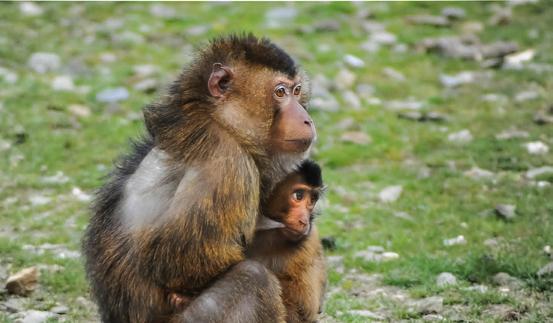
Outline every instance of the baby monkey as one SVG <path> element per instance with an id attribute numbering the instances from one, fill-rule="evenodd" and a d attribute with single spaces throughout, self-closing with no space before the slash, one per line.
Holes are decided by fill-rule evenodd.
<path id="1" fill-rule="evenodd" d="M 282 299 L 286 309 L 286 322 L 316 322 L 319 314 L 322 310 L 323 297 L 326 284 L 326 274 L 322 246 L 319 239 L 317 230 L 313 222 L 315 215 L 315 206 L 321 194 L 324 189 L 320 167 L 313 161 L 308 160 L 303 162 L 298 169 L 287 176 L 284 180 L 277 184 L 266 204 L 261 206 L 262 213 L 259 218 L 253 242 L 247 249 L 247 257 L 263 264 L 276 275 L 280 282 L 282 290 Z M 169 293 L 170 303 L 177 308 L 185 307 L 194 298 L 176 293 Z"/>

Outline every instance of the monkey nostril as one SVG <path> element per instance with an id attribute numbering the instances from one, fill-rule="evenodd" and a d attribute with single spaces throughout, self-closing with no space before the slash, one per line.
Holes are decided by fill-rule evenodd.
<path id="1" fill-rule="evenodd" d="M 305 120 L 304 123 L 305 124 L 310 126 L 311 125 L 311 121 L 309 120 Z"/>

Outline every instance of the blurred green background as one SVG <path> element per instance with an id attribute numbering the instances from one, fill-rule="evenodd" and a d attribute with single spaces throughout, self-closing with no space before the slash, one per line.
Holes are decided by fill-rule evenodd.
<path id="1" fill-rule="evenodd" d="M 328 245 L 329 282 L 323 322 L 408 321 L 428 320 L 552 322 L 553 271 L 545 266 L 552 261 L 548 246 L 553 245 L 553 38 L 553 5 L 548 1 L 513 1 L 509 2 L 276 3 L 0 3 L 0 278 L 3 282 L 20 269 L 36 266 L 40 273 L 37 289 L 26 298 L 0 292 L 0 321 L 11 322 L 21 318 L 56 321 L 87 322 L 98 320 L 85 280 L 79 251 L 82 232 L 88 222 L 88 203 L 117 156 L 127 150 L 128 140 L 143 133 L 141 108 L 156 99 L 192 57 L 193 50 L 211 37 L 233 32 L 249 31 L 268 37 L 292 54 L 311 77 L 313 92 L 311 113 L 317 124 L 319 137 L 313 157 L 322 164 L 329 189 L 317 224 Z"/>

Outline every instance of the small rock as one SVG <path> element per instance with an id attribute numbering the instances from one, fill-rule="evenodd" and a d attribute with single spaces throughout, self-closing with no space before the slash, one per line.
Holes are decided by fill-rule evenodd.
<path id="1" fill-rule="evenodd" d="M 467 242 L 463 235 L 459 235 L 459 236 L 449 239 L 444 239 L 443 242 L 444 246 L 463 245 L 467 243 Z"/>
<path id="2" fill-rule="evenodd" d="M 419 110 L 423 108 L 424 107 L 424 103 L 413 99 L 409 99 L 404 101 L 398 100 L 387 101 L 386 107 L 387 109 L 395 111 L 400 110 Z"/>
<path id="3" fill-rule="evenodd" d="M 503 131 L 495 136 L 497 140 L 508 140 L 518 138 L 527 138 L 529 137 L 529 133 L 525 131 L 521 130 L 514 129 L 511 129 Z"/>
<path id="4" fill-rule="evenodd" d="M 73 104 L 68 107 L 69 112 L 73 114 L 75 116 L 85 118 L 89 117 L 91 114 L 90 108 L 86 106 L 77 104 Z"/>
<path id="5" fill-rule="evenodd" d="M 540 141 L 537 141 L 533 142 L 529 142 L 523 145 L 527 148 L 528 153 L 536 155 L 543 155 L 548 153 L 549 152 L 549 148 L 547 145 Z"/>
<path id="6" fill-rule="evenodd" d="M 409 111 L 407 112 L 402 112 L 398 113 L 398 118 L 403 119 L 412 120 L 422 122 L 441 122 L 447 120 L 447 118 L 443 115 L 439 113 L 435 112 L 423 112 L 413 111 Z"/>
<path id="7" fill-rule="evenodd" d="M 349 131 L 342 134 L 341 139 L 343 142 L 347 142 L 356 144 L 361 145 L 367 145 L 371 143 L 372 141 L 371 137 L 365 133 L 360 131 Z"/>
<path id="8" fill-rule="evenodd" d="M 424 25 L 428 25 L 436 27 L 446 27 L 450 26 L 451 23 L 448 18 L 443 16 L 421 15 L 414 15 L 416 16 L 411 16 L 407 17 L 407 21 L 413 24 Z"/>
<path id="9" fill-rule="evenodd" d="M 23 15 L 33 17 L 42 15 L 44 11 L 42 7 L 33 2 L 20 2 L 19 7 L 20 11 Z"/>
<path id="10" fill-rule="evenodd" d="M 26 308 L 28 303 L 29 303 L 29 299 L 25 298 L 19 298 L 21 297 L 16 298 L 13 297 L 9 298 L 4 302 L 0 304 L 3 305 L 6 311 L 12 313 L 22 312 Z"/>
<path id="11" fill-rule="evenodd" d="M 398 218 L 410 221 L 414 221 L 414 220 L 413 216 L 412 216 L 406 212 L 400 211 L 396 212 L 394 212 L 393 215 L 394 216 Z"/>
<path id="12" fill-rule="evenodd" d="M 502 322 L 509 321 L 518 321 L 522 315 L 509 305 L 503 304 L 495 304 L 490 306 L 482 312 L 483 317 L 490 316 Z"/>
<path id="13" fill-rule="evenodd" d="M 337 271 L 341 268 L 343 269 L 344 256 L 333 255 L 331 256 L 326 256 L 326 263 L 330 269 L 331 268 L 332 268 Z"/>
<path id="14" fill-rule="evenodd" d="M 383 248 L 382 250 L 375 251 L 377 250 L 371 250 L 370 247 L 365 250 L 359 251 L 355 253 L 355 257 L 358 258 L 364 258 L 362 259 L 368 262 L 380 262 L 393 260 L 399 258 L 399 254 L 398 254 L 394 252 L 383 252 Z"/>
<path id="15" fill-rule="evenodd" d="M 488 291 L 488 287 L 484 285 L 475 285 L 464 288 L 464 290 L 471 291 L 475 291 L 481 293 L 486 293 Z"/>
<path id="16" fill-rule="evenodd" d="M 113 103 L 124 100 L 128 99 L 129 95 L 129 94 L 126 88 L 122 87 L 118 87 L 116 88 L 110 88 L 103 90 L 100 92 L 96 94 L 96 100 L 100 102 L 109 103 Z"/>
<path id="17" fill-rule="evenodd" d="M 330 236 L 326 237 L 321 238 L 321 243 L 324 249 L 327 250 L 335 250 L 336 248 L 336 242 L 334 237 Z"/>
<path id="18" fill-rule="evenodd" d="M 193 26 L 186 29 L 186 34 L 190 36 L 200 36 L 205 34 L 209 31 L 211 27 L 208 25 L 195 25 L 197 26 Z"/>
<path id="19" fill-rule="evenodd" d="M 348 89 L 352 87 L 356 80 L 356 75 L 350 71 L 346 69 L 341 69 L 335 78 L 335 83 L 338 88 L 343 90 Z"/>
<path id="20" fill-rule="evenodd" d="M 41 74 L 59 69 L 61 65 L 61 61 L 58 55 L 53 53 L 41 52 L 36 53 L 32 54 L 28 62 L 29 67 L 36 72 Z"/>
<path id="21" fill-rule="evenodd" d="M 504 57 L 504 61 L 503 66 L 504 68 L 513 69 L 521 69 L 524 65 L 526 63 L 530 61 L 534 58 L 535 54 L 535 50 L 531 49 L 530 49 L 523 51 L 510 54 Z"/>
<path id="22" fill-rule="evenodd" d="M 491 239 L 486 239 L 483 244 L 488 247 L 497 247 L 499 245 L 499 241 L 498 240 L 494 238 L 489 238 Z"/>
<path id="23" fill-rule="evenodd" d="M 69 308 L 67 306 L 59 305 L 58 306 L 54 306 L 54 307 L 50 309 L 50 312 L 58 314 L 65 314 L 69 312 Z"/>
<path id="24" fill-rule="evenodd" d="M 465 10 L 461 8 L 457 7 L 444 7 L 441 12 L 442 16 L 443 16 L 451 20 L 457 20 L 464 19 L 466 15 Z"/>
<path id="25" fill-rule="evenodd" d="M 538 276 L 544 276 L 553 274 L 553 262 L 550 262 L 540 269 L 537 273 Z"/>
<path id="26" fill-rule="evenodd" d="M 522 288 L 525 284 L 520 280 L 504 272 L 500 272 L 500 273 L 495 274 L 492 279 L 493 283 L 499 286 L 508 287 L 514 290 Z"/>
<path id="27" fill-rule="evenodd" d="M 314 97 L 311 101 L 311 106 L 315 109 L 322 110 L 320 111 L 334 112 L 339 111 L 340 107 L 339 103 L 334 96 L 330 95 L 327 97 Z"/>
<path id="28" fill-rule="evenodd" d="M 552 105 L 547 108 L 537 112 L 534 116 L 534 122 L 539 125 L 552 124 L 553 124 L 553 105 Z"/>
<path id="29" fill-rule="evenodd" d="M 440 81 L 442 85 L 449 88 L 453 88 L 463 84 L 467 84 L 475 82 L 476 78 L 476 76 L 474 72 L 468 71 L 464 71 L 454 75 L 448 75 L 444 74 L 440 75 Z"/>
<path id="30" fill-rule="evenodd" d="M 373 320 L 384 320 L 385 318 L 377 314 L 367 310 L 350 310 L 347 312 L 351 315 L 364 317 Z"/>
<path id="31" fill-rule="evenodd" d="M 66 75 L 60 75 L 62 76 L 57 76 L 53 79 L 52 84 L 52 89 L 56 91 L 71 91 L 75 90 L 75 86 L 71 77 Z"/>
<path id="32" fill-rule="evenodd" d="M 412 301 L 410 305 L 412 310 L 416 311 L 418 313 L 422 314 L 441 313 L 443 310 L 443 298 L 438 296 L 428 297 L 423 299 Z"/>
<path id="33" fill-rule="evenodd" d="M 5 82 L 9 84 L 13 84 L 17 82 L 18 79 L 18 75 L 14 72 L 6 68 L 0 66 L 0 78 L 4 80 Z"/>
<path id="34" fill-rule="evenodd" d="M 357 110 L 361 108 L 361 102 L 358 96 L 353 92 L 348 90 L 343 93 L 343 98 L 350 108 Z"/>
<path id="35" fill-rule="evenodd" d="M 345 118 L 336 123 L 335 126 L 337 129 L 344 130 L 352 128 L 356 123 L 355 119 L 351 118 L 352 117 L 348 117 L 346 118 Z M 1 147 L 1 143 L 0 146 Z M 1 151 L 1 148 L 0 149 Z"/>
<path id="36" fill-rule="evenodd" d="M 353 68 L 361 68 L 365 66 L 365 62 L 361 59 L 360 58 L 350 54 L 348 54 L 344 56 L 344 60 L 346 64 Z"/>
<path id="37" fill-rule="evenodd" d="M 177 13 L 171 8 L 159 3 L 155 3 L 150 6 L 150 13 L 155 17 L 168 19 L 176 17 Z"/>
<path id="38" fill-rule="evenodd" d="M 515 101 L 520 102 L 522 102 L 532 100 L 539 98 L 539 94 L 538 92 L 529 90 L 530 91 L 524 91 L 517 93 L 515 97 Z"/>
<path id="39" fill-rule="evenodd" d="M 383 74 L 388 77 L 396 81 L 400 82 L 404 82 L 406 79 L 406 77 L 400 72 L 390 67 L 385 67 L 383 70 Z"/>
<path id="40" fill-rule="evenodd" d="M 528 179 L 533 179 L 542 176 L 547 175 L 545 176 L 552 175 L 553 175 L 553 167 L 551 166 L 542 166 L 544 167 L 535 168 L 528 170 L 525 175 Z"/>
<path id="41" fill-rule="evenodd" d="M 389 186 L 380 191 L 378 195 L 379 200 L 384 203 L 388 203 L 396 201 L 400 197 L 403 190 L 402 186 L 398 185 L 393 185 L 395 186 Z"/>
<path id="42" fill-rule="evenodd" d="M 464 144 L 468 143 L 472 141 L 473 137 L 470 131 L 466 129 L 465 129 L 458 132 L 452 133 L 448 135 L 448 141 L 460 144 Z"/>
<path id="43" fill-rule="evenodd" d="M 8 293 L 22 296 L 26 296 L 30 294 L 36 288 L 38 281 L 38 277 L 39 273 L 37 267 L 31 267 L 23 269 L 10 277 L 7 280 L 5 288 L 7 289 Z"/>
<path id="44" fill-rule="evenodd" d="M 69 178 L 61 171 L 59 171 L 54 175 L 41 178 L 41 180 L 40 181 L 45 184 L 63 184 L 68 182 L 69 180 Z"/>
<path id="45" fill-rule="evenodd" d="M 34 206 L 39 206 L 47 204 L 51 202 L 53 200 L 49 197 L 48 197 L 40 195 L 32 195 L 34 196 L 30 196 L 29 199 L 30 203 Z"/>
<path id="46" fill-rule="evenodd" d="M 495 10 L 496 11 L 494 15 L 490 18 L 489 23 L 493 26 L 506 25 L 510 23 L 512 19 L 512 11 L 510 7 L 505 7 L 501 8 L 501 7 Z"/>
<path id="47" fill-rule="evenodd" d="M 157 73 L 158 73 L 159 69 L 157 66 L 148 64 L 144 64 L 142 65 L 137 65 L 133 66 L 133 70 L 134 74 L 140 77 L 146 77 L 151 76 Z"/>
<path id="48" fill-rule="evenodd" d="M 92 196 L 91 195 L 84 192 L 79 188 L 77 187 L 73 187 L 71 192 L 74 197 L 78 200 L 82 202 L 88 202 L 92 200 Z"/>
<path id="49" fill-rule="evenodd" d="M 55 314 L 50 312 L 33 310 L 23 312 L 24 315 L 22 321 L 21 319 L 21 323 L 42 323 L 47 321 L 51 318 L 55 317 Z"/>
<path id="50" fill-rule="evenodd" d="M 139 83 L 134 84 L 133 89 L 139 91 L 149 93 L 154 92 L 158 88 L 158 84 L 157 80 L 153 79 L 144 79 L 144 80 L 137 82 Z"/>
<path id="51" fill-rule="evenodd" d="M 445 318 L 443 316 L 436 314 L 427 314 L 422 317 L 423 321 L 443 321 Z"/>
<path id="52" fill-rule="evenodd" d="M 393 34 L 389 32 L 382 30 L 380 31 L 376 31 L 371 33 L 370 40 L 375 43 L 377 44 L 386 45 L 391 45 L 396 43 L 397 41 L 397 37 Z"/>
<path id="53" fill-rule="evenodd" d="M 112 63 L 116 61 L 117 61 L 117 57 L 115 54 L 107 52 L 108 53 L 104 53 L 100 54 L 100 61 L 104 63 Z"/>
<path id="54" fill-rule="evenodd" d="M 553 250 L 550 245 L 546 245 L 545 247 L 544 245 L 543 252 L 548 256 L 553 257 Z"/>
<path id="55" fill-rule="evenodd" d="M 515 205 L 505 204 L 499 204 L 495 206 L 495 211 L 498 216 L 506 220 L 510 220 L 514 219 L 516 215 L 515 210 L 516 212 L 516 207 Z"/>
<path id="56" fill-rule="evenodd" d="M 455 276 L 452 274 L 447 272 L 443 272 L 438 275 L 436 279 L 436 283 L 438 287 L 444 287 L 457 284 L 457 280 Z"/>
<path id="57" fill-rule="evenodd" d="M 297 9 L 293 7 L 279 7 L 281 8 L 276 8 L 268 10 L 265 15 L 265 20 L 267 28 L 281 28 L 294 21 L 298 13 Z"/>

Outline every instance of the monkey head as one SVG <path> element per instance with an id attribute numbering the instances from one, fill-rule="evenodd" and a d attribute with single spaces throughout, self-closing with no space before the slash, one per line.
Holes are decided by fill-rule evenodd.
<path id="1" fill-rule="evenodd" d="M 215 107 L 213 114 L 216 121 L 250 148 L 255 148 L 270 156 L 285 154 L 305 156 L 316 137 L 315 126 L 307 111 L 308 95 L 308 87 L 307 80 L 290 57 L 278 47 L 265 39 L 258 40 L 251 36 L 214 41 L 217 46 L 210 47 L 212 51 L 224 49 L 226 56 L 214 55 L 219 61 L 213 61 L 207 82 L 207 88 Z"/>
<path id="2" fill-rule="evenodd" d="M 264 216 L 261 217 L 257 225 L 257 230 L 262 231 L 276 229 L 280 231 L 286 239 L 293 241 L 297 241 L 301 240 L 309 235 L 315 213 L 314 209 L 323 189 L 323 185 L 320 167 L 314 161 L 306 160 L 301 165 L 298 170 L 290 174 L 282 181 L 277 184 L 269 199 L 268 203 L 264 209 Z"/>

